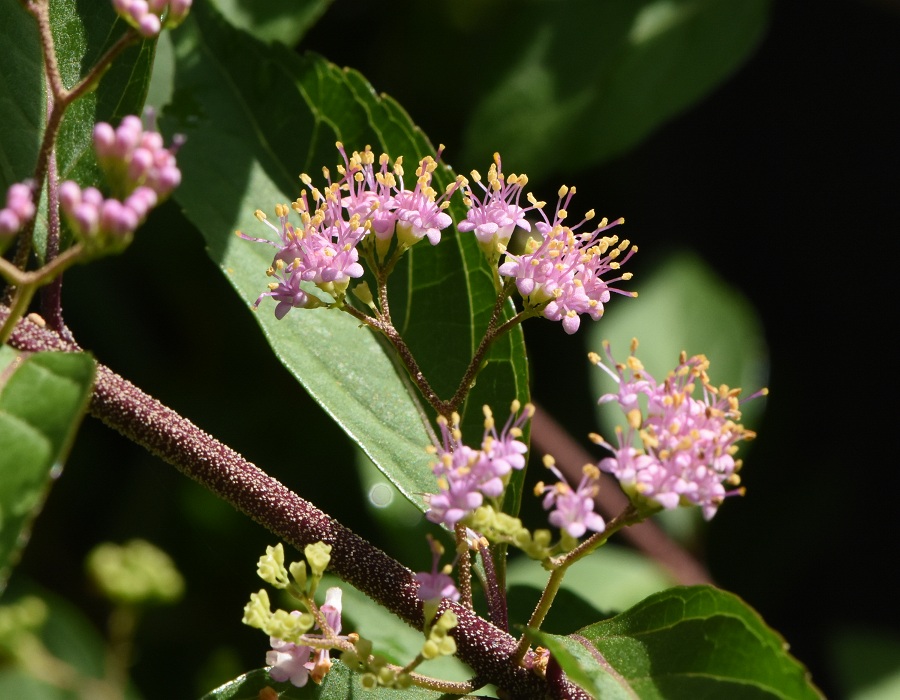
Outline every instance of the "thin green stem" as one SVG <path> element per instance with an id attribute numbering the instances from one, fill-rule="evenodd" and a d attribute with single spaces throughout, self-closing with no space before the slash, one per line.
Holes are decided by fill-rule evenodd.
<path id="1" fill-rule="evenodd" d="M 634 524 L 645 518 L 634 506 L 629 505 L 624 511 L 608 523 L 606 529 L 602 532 L 596 533 L 567 553 L 551 559 L 549 563 L 553 567 L 547 584 L 530 618 L 527 626 L 532 629 L 539 629 L 550 609 L 568 569 L 571 565 L 594 551 L 603 544 L 616 532 L 624 527 Z M 520 663 L 529 648 L 529 640 L 527 635 L 523 635 L 519 642 L 516 652 L 516 658 Z"/>

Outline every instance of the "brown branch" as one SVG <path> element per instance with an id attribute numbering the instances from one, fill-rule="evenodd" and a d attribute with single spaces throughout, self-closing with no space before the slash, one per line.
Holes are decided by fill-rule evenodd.
<path id="1" fill-rule="evenodd" d="M 332 545 L 331 571 L 419 630 L 423 625 L 423 613 L 411 571 L 300 497 L 228 447 L 106 367 L 99 364 L 90 412 L 109 426 L 183 472 L 298 549 L 318 540 Z M 454 631 L 459 657 L 474 669 L 480 682 L 492 683 L 505 690 L 510 698 L 540 698 L 548 695 L 547 681 L 515 663 L 516 640 L 461 605 L 445 602 L 444 608 L 451 607 L 460 620 Z M 9 342 L 14 348 L 31 351 L 71 351 L 79 349 L 30 317 L 18 323 Z M 583 691 L 570 684 L 567 689 L 570 698 L 589 699 Z M 0 324 L 8 315 L 8 309 L 0 305 Z"/>

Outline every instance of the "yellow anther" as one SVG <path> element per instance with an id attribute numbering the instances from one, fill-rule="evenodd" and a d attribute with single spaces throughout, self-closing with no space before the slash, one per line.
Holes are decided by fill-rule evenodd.
<path id="1" fill-rule="evenodd" d="M 642 423 L 642 418 L 641 411 L 636 408 L 628 412 L 627 417 L 627 421 L 630 427 L 634 429 L 639 429 Z"/>

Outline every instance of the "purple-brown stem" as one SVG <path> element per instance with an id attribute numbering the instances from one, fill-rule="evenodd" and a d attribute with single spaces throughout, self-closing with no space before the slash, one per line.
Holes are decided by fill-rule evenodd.
<path id="1" fill-rule="evenodd" d="M 229 448 L 106 367 L 99 364 L 90 410 L 94 416 L 194 479 L 298 549 L 318 540 L 332 545 L 331 568 L 334 573 L 419 630 L 423 625 L 422 603 L 417 599 L 413 572 L 318 509 Z M 516 640 L 463 606 L 445 601 L 441 609 L 452 608 L 459 621 L 453 632 L 460 658 L 474 669 L 480 680 L 503 688 L 511 698 L 542 698 L 548 694 L 547 682 L 515 662 Z M 17 324 L 10 342 L 17 349 L 31 351 L 73 351 L 79 348 L 28 317 Z M 589 696 L 573 685 L 567 684 L 568 697 L 587 700 Z M 8 309 L 0 305 L 0 324 L 8 315 Z"/>
<path id="2" fill-rule="evenodd" d="M 489 618 L 492 624 L 505 631 L 509 629 L 507 604 L 505 590 L 499 585 L 490 546 L 485 544 L 479 548 L 485 575 L 484 592 L 488 607 Z"/>

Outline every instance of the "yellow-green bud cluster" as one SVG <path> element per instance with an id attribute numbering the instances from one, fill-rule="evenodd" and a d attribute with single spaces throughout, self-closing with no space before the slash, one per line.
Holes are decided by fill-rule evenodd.
<path id="1" fill-rule="evenodd" d="M 313 596 L 325 570 L 330 562 L 331 546 L 319 542 L 305 547 L 306 561 L 293 562 L 285 569 L 284 549 L 282 543 L 267 547 L 266 552 L 258 561 L 257 574 L 266 582 L 287 592 L 299 601 L 301 611 L 290 612 L 280 609 L 272 611 L 268 593 L 264 590 L 251 594 L 249 603 L 244 607 L 243 623 L 263 631 L 270 636 L 289 642 L 299 643 L 301 636 L 313 628 L 316 619 L 311 609 Z"/>
<path id="2" fill-rule="evenodd" d="M 322 542 L 319 542 L 305 546 L 304 552 L 313 577 L 320 579 L 330 562 L 330 554 L 333 547 Z"/>
<path id="3" fill-rule="evenodd" d="M 257 573 L 263 580 L 277 588 L 282 589 L 286 588 L 289 583 L 288 572 L 284 566 L 284 552 L 283 545 L 280 543 L 274 547 L 268 546 L 266 550 L 266 554 L 259 559 L 258 564 Z"/>
<path id="4" fill-rule="evenodd" d="M 250 600 L 244 608 L 243 623 L 247 625 L 261 630 L 268 635 L 288 642 L 299 643 L 300 637 L 313 627 L 315 620 L 313 615 L 308 612 L 292 614 L 280 609 L 272 612 L 268 593 L 262 588 L 258 593 L 251 593 Z"/>
<path id="5" fill-rule="evenodd" d="M 542 561 L 551 555 L 551 534 L 549 530 L 539 529 L 532 532 L 523 525 L 520 519 L 501 512 L 497 512 L 492 506 L 484 505 L 475 510 L 472 514 L 463 520 L 464 524 L 482 535 L 492 542 L 512 544 L 526 553 L 530 557 Z"/>
<path id="6" fill-rule="evenodd" d="M 94 548 L 88 556 L 86 564 L 89 575 L 103 594 L 114 602 L 124 604 L 136 604 L 153 602 L 170 603 L 177 601 L 184 592 L 184 581 L 170 557 L 163 551 L 146 541 L 135 538 L 122 546 L 111 543 L 103 543 Z"/>
<path id="7" fill-rule="evenodd" d="M 428 638 L 423 645 L 421 654 L 427 661 L 442 656 L 453 656 L 457 650 L 455 639 L 449 635 L 449 631 L 457 625 L 458 621 L 457 616 L 450 610 L 446 610 L 435 622 L 431 627 L 428 633 Z"/>
<path id="8" fill-rule="evenodd" d="M 363 638 L 357 638 L 354 642 L 354 650 L 344 652 L 340 660 L 352 670 L 360 674 L 360 681 L 363 688 L 370 690 L 380 687 L 399 689 L 407 688 L 413 683 L 410 675 L 389 666 L 387 660 L 381 655 L 372 655 L 372 642 Z"/>

